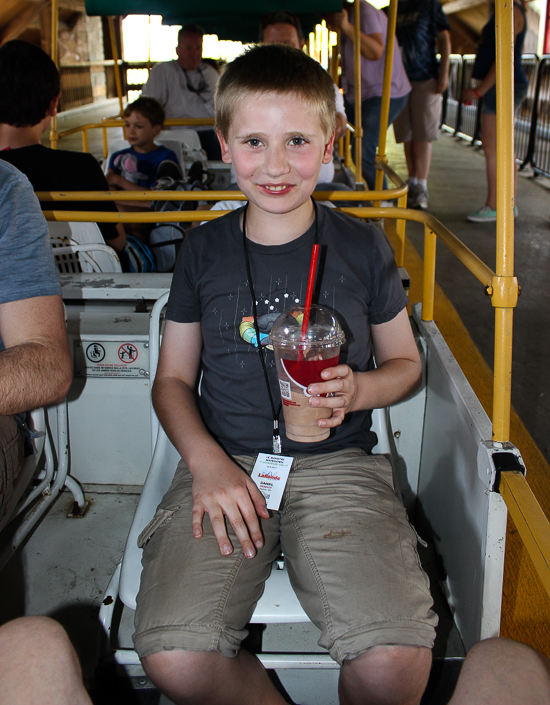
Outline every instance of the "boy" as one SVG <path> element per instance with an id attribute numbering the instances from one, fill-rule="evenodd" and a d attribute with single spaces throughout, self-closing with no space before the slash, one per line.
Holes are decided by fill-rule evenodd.
<path id="1" fill-rule="evenodd" d="M 184 243 L 174 275 L 153 399 L 161 423 L 183 459 L 154 519 L 140 536 L 144 567 L 137 601 L 135 647 L 150 678 L 174 703 L 284 703 L 257 659 L 239 647 L 273 561 L 283 548 L 291 580 L 307 613 L 321 630 L 320 642 L 342 666 L 339 687 L 340 703 L 418 703 L 429 675 L 435 622 L 427 579 L 419 567 L 415 535 L 394 492 L 391 468 L 383 456 L 368 456 L 373 444 L 369 409 L 394 403 L 416 390 L 421 378 L 420 361 L 405 309 L 407 303 L 390 249 L 374 228 L 311 202 L 321 163 L 331 160 L 336 116 L 332 79 L 317 62 L 293 47 L 268 45 L 253 48 L 225 68 L 216 93 L 216 123 L 224 162 L 233 164 L 239 185 L 250 204 L 191 232 Z M 271 452 L 280 397 L 272 352 L 241 339 L 238 326 L 248 316 L 262 320 L 304 301 L 312 246 L 316 240 L 326 253 L 319 281 L 319 303 L 330 306 L 344 327 L 347 341 L 339 366 L 324 371 L 324 382 L 309 386 L 312 395 L 310 404 L 332 408 L 333 416 L 318 423 L 332 429 L 328 440 L 310 444 L 291 442 L 286 437 L 280 415 L 282 454 L 295 457 L 280 510 L 268 513 L 262 495 L 249 477 L 258 451 Z M 194 396 L 201 364 L 203 372 L 200 402 Z M 372 370 L 371 336 L 378 367 Z"/>
<path id="2" fill-rule="evenodd" d="M 141 97 L 126 107 L 124 114 L 127 139 L 131 146 L 116 152 L 110 158 L 107 178 L 110 188 L 115 187 L 124 190 L 140 190 L 153 188 L 156 182 L 158 168 L 163 161 L 172 161 L 178 164 L 177 156 L 173 151 L 161 145 L 156 144 L 154 140 L 161 132 L 165 116 L 164 109 L 154 98 L 146 97 Z"/>

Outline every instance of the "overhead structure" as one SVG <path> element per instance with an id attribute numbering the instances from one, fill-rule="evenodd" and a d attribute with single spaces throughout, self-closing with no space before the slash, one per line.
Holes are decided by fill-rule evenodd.
<path id="1" fill-rule="evenodd" d="M 236 0 L 230 4 L 230 13 L 226 0 L 209 0 L 207 9 L 204 2 L 169 0 L 113 0 L 86 0 L 86 14 L 106 16 L 112 15 L 147 14 L 162 15 L 164 25 L 182 25 L 193 23 L 200 25 L 207 34 L 216 34 L 221 39 L 250 43 L 258 41 L 260 21 L 264 15 L 280 10 L 288 10 L 288 3 L 283 0 L 260 0 L 256 3 L 249 0 Z M 342 0 L 302 0 L 297 8 L 291 8 L 299 17 L 305 36 L 322 20 L 322 14 L 341 11 Z"/>

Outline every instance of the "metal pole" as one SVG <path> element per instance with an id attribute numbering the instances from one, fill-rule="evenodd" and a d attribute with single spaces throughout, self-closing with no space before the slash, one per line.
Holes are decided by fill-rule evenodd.
<path id="1" fill-rule="evenodd" d="M 434 231 L 425 223 L 424 230 L 424 261 L 423 284 L 422 309 L 422 321 L 432 321 L 434 314 L 435 278 L 437 237 Z"/>
<path id="2" fill-rule="evenodd" d="M 112 53 L 114 62 L 114 70 L 117 93 L 119 104 L 120 116 L 122 118 L 124 110 L 123 106 L 122 87 L 120 73 L 120 68 L 118 62 L 118 54 L 116 40 L 113 17 L 109 15 L 108 21 Z"/>
<path id="3" fill-rule="evenodd" d="M 509 441 L 510 423 L 513 308 L 517 299 L 517 282 L 514 278 L 514 185 L 515 169 L 514 146 L 514 114 L 513 99 L 514 53 L 513 4 L 504 0 L 497 0 L 495 8 L 496 14 L 496 73 L 497 107 L 496 115 L 497 129 L 497 215 L 496 238 L 496 276 L 494 281 L 492 302 L 495 307 L 495 338 L 493 406 L 493 440 L 498 441 Z"/>
<path id="4" fill-rule="evenodd" d="M 356 183 L 360 183 L 362 179 L 362 138 L 363 134 L 362 123 L 362 112 L 361 69 L 360 14 L 360 0 L 355 0 L 354 5 L 354 61 L 355 83 L 355 153 L 356 179 Z"/>
<path id="5" fill-rule="evenodd" d="M 51 0 L 51 12 L 52 16 L 51 25 L 51 57 L 57 68 L 58 66 L 58 0 Z M 57 114 L 54 114 L 51 119 L 49 136 L 50 140 L 50 145 L 52 149 L 56 149 L 58 136 L 57 131 Z"/>
<path id="6" fill-rule="evenodd" d="M 387 161 L 386 152 L 386 139 L 389 115 L 394 45 L 397 11 L 397 0 L 390 0 L 386 38 L 383 89 L 381 104 L 381 108 L 377 157 L 377 161 Z M 383 186 L 383 179 L 384 175 L 382 170 L 377 168 L 375 186 L 375 190 L 382 190 Z"/>

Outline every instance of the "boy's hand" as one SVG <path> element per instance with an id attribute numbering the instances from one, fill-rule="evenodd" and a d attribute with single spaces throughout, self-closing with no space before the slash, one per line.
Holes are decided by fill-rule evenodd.
<path id="1" fill-rule="evenodd" d="M 331 428 L 341 424 L 346 414 L 351 411 L 357 392 L 356 378 L 350 367 L 344 364 L 328 368 L 322 371 L 321 375 L 326 381 L 309 385 L 308 393 L 312 395 L 325 394 L 333 394 L 327 397 L 313 396 L 309 398 L 309 405 L 313 407 L 325 407 L 332 408 L 333 414 L 329 419 L 322 419 L 318 421 L 319 426 Z"/>
<path id="2" fill-rule="evenodd" d="M 110 169 L 106 175 L 106 179 L 108 184 L 112 189 L 113 186 L 118 187 L 119 187 L 121 178 L 120 175 L 111 170 Z"/>
<path id="3" fill-rule="evenodd" d="M 246 558 L 253 558 L 257 550 L 264 545 L 258 515 L 266 519 L 270 517 L 263 496 L 255 484 L 243 470 L 227 458 L 227 462 L 220 463 L 215 470 L 208 470 L 199 474 L 193 474 L 193 496 L 192 529 L 194 538 L 199 538 L 203 535 L 202 526 L 204 515 L 208 513 L 222 555 L 230 555 L 234 550 L 226 531 L 225 516 L 228 519 L 241 545 Z"/>

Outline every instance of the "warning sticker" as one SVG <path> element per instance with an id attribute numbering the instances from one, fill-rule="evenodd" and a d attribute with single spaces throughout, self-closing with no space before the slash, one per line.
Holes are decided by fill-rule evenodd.
<path id="1" fill-rule="evenodd" d="M 148 345 L 147 341 L 139 342 L 101 341 L 86 342 L 74 341 L 76 376 L 81 377 L 104 377 L 145 378 L 149 376 L 149 362 Z"/>

